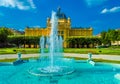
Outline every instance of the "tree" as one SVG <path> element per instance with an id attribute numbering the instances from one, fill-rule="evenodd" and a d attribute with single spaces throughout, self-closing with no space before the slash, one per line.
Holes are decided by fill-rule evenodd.
<path id="1" fill-rule="evenodd" d="M 69 47 L 75 48 L 74 47 L 79 48 L 88 47 L 86 48 L 93 47 L 97 44 L 101 44 L 101 39 L 100 38 L 96 38 L 86 37 L 88 38 L 84 37 L 76 37 L 72 38 L 68 38 L 67 41 L 69 43 Z M 95 45 L 94 46 L 94 44 L 95 44 Z M 91 47 L 91 45 L 92 45 L 92 46 Z"/>
<path id="2" fill-rule="evenodd" d="M 30 48 L 32 44 L 33 45 L 35 46 L 33 47 L 38 47 L 36 45 L 40 44 L 39 43 L 39 38 L 41 37 L 36 37 L 30 36 L 32 37 L 24 36 L 9 36 L 8 41 L 10 44 L 14 44 L 19 48 L 22 44 L 24 48 L 26 43 L 28 45 L 29 45 Z"/>
<path id="3" fill-rule="evenodd" d="M 2 27 L 1 29 L 0 27 L 0 43 L 6 44 L 7 42 L 7 38 L 9 34 L 9 32 L 6 28 Z"/>
<path id="4" fill-rule="evenodd" d="M 118 30 L 118 35 L 117 40 L 120 41 L 120 30 Z"/>
<path id="5" fill-rule="evenodd" d="M 115 30 L 108 30 L 108 35 L 110 40 L 114 42 L 115 41 L 116 41 L 118 36 L 118 32 Z"/>
<path id="6" fill-rule="evenodd" d="M 102 31 L 101 34 L 101 40 L 103 44 L 103 45 L 107 45 L 111 44 L 109 37 L 109 35 L 106 31 Z"/>
<path id="7" fill-rule="evenodd" d="M 19 49 L 20 45 L 24 44 L 24 36 L 9 36 L 8 38 L 8 42 L 11 44 L 15 44 Z"/>
<path id="8" fill-rule="evenodd" d="M 117 30 L 118 34 L 117 39 L 118 43 L 117 41 L 117 45 L 120 45 L 119 43 L 120 39 L 120 30 Z"/>
<path id="9" fill-rule="evenodd" d="M 119 37 L 120 37 L 120 33 L 119 32 L 120 30 L 112 30 L 108 30 L 107 34 L 108 34 L 109 39 L 111 42 L 115 42 L 116 40 L 117 44 L 118 45 L 119 45 L 118 41 L 120 40 Z"/>

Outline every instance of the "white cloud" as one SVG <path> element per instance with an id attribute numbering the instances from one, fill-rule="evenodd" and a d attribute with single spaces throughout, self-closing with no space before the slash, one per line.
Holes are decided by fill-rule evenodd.
<path id="1" fill-rule="evenodd" d="M 93 6 L 102 4 L 107 1 L 109 0 L 85 0 L 86 4 L 89 6 Z"/>
<path id="2" fill-rule="evenodd" d="M 35 9 L 36 7 L 33 1 L 34 0 L 28 0 L 28 1 L 30 4 L 31 8 Z"/>
<path id="3" fill-rule="evenodd" d="M 102 10 L 101 13 L 105 13 L 109 10 L 105 8 L 105 9 Z"/>
<path id="4" fill-rule="evenodd" d="M 120 6 L 116 6 L 118 7 L 114 7 L 110 9 L 108 9 L 106 8 L 101 11 L 102 14 L 107 13 L 109 13 L 120 12 Z"/>
<path id="5" fill-rule="evenodd" d="M 36 8 L 33 2 L 33 0 L 27 0 L 29 1 L 24 0 L 20 1 L 22 0 L 0 0 L 0 6 L 4 7 L 17 8 L 20 10 L 24 10 L 35 9 Z"/>

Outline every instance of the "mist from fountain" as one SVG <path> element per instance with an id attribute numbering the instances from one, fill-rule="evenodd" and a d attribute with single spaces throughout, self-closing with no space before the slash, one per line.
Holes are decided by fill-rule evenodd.
<path id="1" fill-rule="evenodd" d="M 40 58 L 41 62 L 40 61 L 41 66 L 36 68 L 35 66 L 35 68 L 31 68 L 29 72 L 34 75 L 45 76 L 58 75 L 62 75 L 69 74 L 73 72 L 74 72 L 74 68 L 72 67 L 74 60 L 72 59 L 67 59 L 63 58 L 63 40 L 61 36 L 58 36 L 58 29 L 57 31 L 58 27 L 57 29 L 58 25 L 58 19 L 56 13 L 57 12 L 52 11 L 51 22 L 51 31 L 50 36 L 45 38 L 43 35 L 40 39 L 41 54 Z M 47 55 L 48 60 L 46 60 L 46 61 L 41 58 L 45 58 L 46 55 L 44 51 L 46 50 L 44 50 L 46 45 L 47 47 L 48 45 L 48 57 Z"/>

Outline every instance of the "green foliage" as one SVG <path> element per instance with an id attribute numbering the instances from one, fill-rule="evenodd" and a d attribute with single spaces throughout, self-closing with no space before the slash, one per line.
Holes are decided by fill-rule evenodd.
<path id="1" fill-rule="evenodd" d="M 35 37 L 31 36 L 27 36 L 27 37 L 22 35 L 20 36 L 9 36 L 8 41 L 10 44 L 15 44 L 18 48 L 21 47 L 21 44 L 22 45 L 24 45 L 24 46 L 22 46 L 23 48 L 25 45 L 26 44 L 29 45 L 29 48 L 31 44 L 38 45 L 39 43 L 39 38 L 41 37 L 37 37 L 33 36 Z"/>
<path id="2" fill-rule="evenodd" d="M 118 31 L 117 35 L 118 33 L 117 40 L 120 41 L 120 30 L 118 30 Z"/>
<path id="3" fill-rule="evenodd" d="M 9 33 L 7 29 L 3 27 L 1 28 L 0 29 L 0 43 L 3 43 L 7 41 L 7 38 Z"/>
<path id="4" fill-rule="evenodd" d="M 118 31 L 114 30 L 108 30 L 108 33 L 107 33 L 110 40 L 112 41 L 116 41 L 118 36 Z"/>
<path id="5" fill-rule="evenodd" d="M 10 46 L 8 43 L 8 35 L 11 35 L 13 33 L 10 31 L 11 30 L 5 27 L 0 27 L 0 47 L 5 47 Z"/>
<path id="6" fill-rule="evenodd" d="M 111 45 L 111 41 L 115 42 L 113 41 L 119 41 L 120 39 L 120 30 L 110 30 L 112 29 L 108 30 L 106 33 L 105 31 L 101 32 L 101 36 L 102 42 L 104 45 Z"/>
<path id="7" fill-rule="evenodd" d="M 75 53 L 86 54 L 90 53 L 95 54 L 100 54 L 115 55 L 120 55 L 120 48 L 115 48 L 112 47 L 108 48 L 64 48 L 64 53 Z M 21 52 L 23 54 L 39 53 L 40 53 L 40 49 L 38 48 L 0 48 L 0 54 L 18 54 L 16 53 Z M 48 49 L 45 49 L 46 54 L 48 51 Z"/>
<path id="8" fill-rule="evenodd" d="M 101 31 L 101 40 L 104 45 L 106 45 L 110 44 L 110 40 L 107 32 L 103 31 L 102 33 Z"/>
<path id="9" fill-rule="evenodd" d="M 26 44 L 38 44 L 39 42 L 39 38 L 41 37 L 36 36 L 38 37 L 34 36 L 28 37 L 30 36 L 26 37 L 25 38 Z"/>
<path id="10" fill-rule="evenodd" d="M 78 48 L 81 47 L 82 48 L 86 45 L 87 48 L 91 47 L 90 46 L 91 44 L 93 48 L 95 45 L 96 44 L 101 44 L 101 39 L 96 37 L 86 37 L 88 38 L 82 37 L 77 38 L 79 37 L 72 37 L 74 38 L 69 38 L 66 40 L 69 44 L 69 47 L 74 48 L 74 47 Z"/>
<path id="11" fill-rule="evenodd" d="M 8 41 L 10 44 L 14 44 L 18 47 L 20 47 L 20 45 L 24 44 L 24 36 L 9 36 Z"/>

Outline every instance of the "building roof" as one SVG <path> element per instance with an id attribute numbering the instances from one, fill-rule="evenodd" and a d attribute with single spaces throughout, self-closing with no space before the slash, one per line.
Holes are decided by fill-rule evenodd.
<path id="1" fill-rule="evenodd" d="M 71 27 L 71 29 L 94 29 L 91 27 Z"/>
<path id="2" fill-rule="evenodd" d="M 65 14 L 61 12 L 61 8 L 59 6 L 57 10 L 57 15 L 58 19 L 67 19 L 66 15 Z"/>

